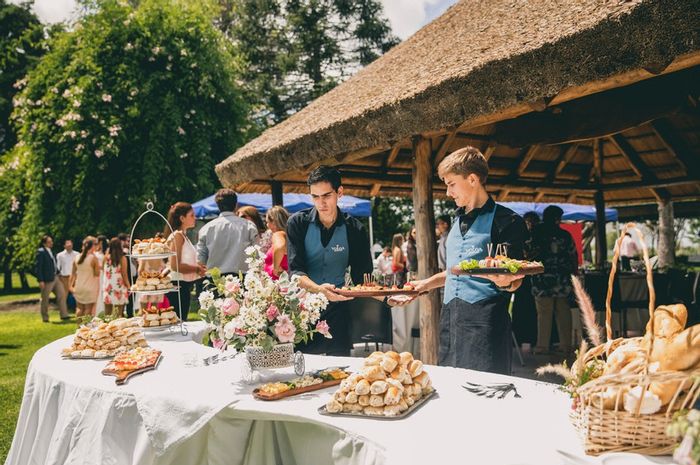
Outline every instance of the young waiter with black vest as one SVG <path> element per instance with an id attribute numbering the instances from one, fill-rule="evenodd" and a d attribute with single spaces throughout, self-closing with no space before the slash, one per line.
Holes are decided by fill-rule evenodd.
<path id="1" fill-rule="evenodd" d="M 327 166 L 319 166 L 310 173 L 307 181 L 314 204 L 314 208 L 303 210 L 290 217 L 287 225 L 289 274 L 300 276 L 299 286 L 313 292 L 322 292 L 328 299 L 330 303 L 321 316 L 329 325 L 332 339 L 317 337 L 299 349 L 308 353 L 324 353 L 328 355 L 349 355 L 351 347 L 350 334 L 350 298 L 342 296 L 333 291 L 338 287 L 345 285 L 345 274 L 349 265 L 353 283 L 362 283 L 364 274 L 372 273 L 373 269 L 368 236 L 363 225 L 356 219 L 349 215 L 341 212 L 338 207 L 338 201 L 343 195 L 341 176 L 337 169 Z"/>
<path id="2" fill-rule="evenodd" d="M 425 291 L 444 286 L 444 299 L 440 317 L 439 348 L 439 365 L 450 366 L 506 374 L 510 374 L 512 353 L 511 324 L 508 308 L 509 297 L 521 284 L 523 275 L 484 275 L 477 277 L 453 274 L 449 271 L 461 261 L 467 259 L 483 259 L 488 255 L 488 244 L 508 244 L 507 253 L 512 258 L 522 258 L 524 241 L 528 235 L 524 220 L 510 209 L 496 204 L 484 188 L 489 173 L 486 158 L 476 148 L 467 147 L 451 153 L 439 165 L 438 174 L 447 186 L 447 194 L 454 199 L 458 208 L 456 216 L 448 235 L 446 246 L 446 270 L 424 280 L 413 282 L 416 290 Z"/>

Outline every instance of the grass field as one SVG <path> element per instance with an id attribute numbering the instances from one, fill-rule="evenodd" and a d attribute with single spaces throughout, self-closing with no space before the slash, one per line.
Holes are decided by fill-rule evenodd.
<path id="1" fill-rule="evenodd" d="M 4 463 L 11 444 L 21 403 L 27 367 L 35 351 L 50 342 L 74 332 L 76 328 L 75 320 L 60 322 L 57 310 L 50 310 L 51 323 L 42 323 L 37 305 L 32 305 L 28 307 L 0 312 L 0 463 Z"/>

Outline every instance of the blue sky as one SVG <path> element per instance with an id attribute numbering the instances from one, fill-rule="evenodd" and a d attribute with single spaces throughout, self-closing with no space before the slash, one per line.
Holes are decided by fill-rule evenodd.
<path id="1" fill-rule="evenodd" d="M 406 39 L 416 31 L 446 10 L 451 5 L 457 0 L 381 0 L 384 7 L 385 13 L 391 24 L 394 33 L 402 39 Z M 76 0 L 36 0 L 34 6 L 35 11 L 41 20 L 45 22 L 56 22 L 70 18 L 76 4 Z M 9 0 L 13 3 L 18 3 L 20 0 Z"/>

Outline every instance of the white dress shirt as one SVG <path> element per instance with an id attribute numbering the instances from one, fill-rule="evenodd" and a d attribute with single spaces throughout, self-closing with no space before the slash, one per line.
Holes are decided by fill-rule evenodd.
<path id="1" fill-rule="evenodd" d="M 70 276 L 72 271 L 72 265 L 76 257 L 80 255 L 80 253 L 74 250 L 70 252 L 64 250 L 59 253 L 56 256 L 57 269 L 60 276 Z"/>

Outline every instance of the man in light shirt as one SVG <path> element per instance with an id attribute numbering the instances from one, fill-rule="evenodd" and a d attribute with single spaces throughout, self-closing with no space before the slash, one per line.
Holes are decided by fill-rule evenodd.
<path id="1" fill-rule="evenodd" d="M 199 264 L 206 265 L 206 269 L 218 268 L 222 274 L 231 274 L 246 273 L 248 268 L 245 262 L 246 258 L 245 249 L 257 243 L 258 231 L 253 223 L 236 215 L 237 195 L 233 190 L 224 188 L 216 193 L 215 200 L 220 211 L 219 217 L 203 226 L 199 232 L 199 238 L 197 246 L 197 258 Z"/>
<path id="2" fill-rule="evenodd" d="M 626 233 L 621 243 L 620 248 L 620 259 L 621 269 L 624 271 L 631 271 L 631 260 L 637 258 L 639 253 L 639 249 L 636 243 L 632 237 L 630 233 Z"/>
<path id="3" fill-rule="evenodd" d="M 76 257 L 81 254 L 73 249 L 73 243 L 71 239 L 66 239 L 64 242 L 64 250 L 60 252 L 56 255 L 56 259 L 59 279 L 63 285 L 64 289 L 66 292 L 66 298 L 68 306 L 71 307 L 70 302 L 69 281 L 72 269 L 73 261 L 74 263 Z"/>
<path id="4" fill-rule="evenodd" d="M 379 256 L 376 261 L 377 267 L 378 272 L 383 276 L 389 275 L 393 273 L 392 268 L 392 264 L 393 256 L 392 258 L 391 248 L 387 246 L 383 250 Z"/>

